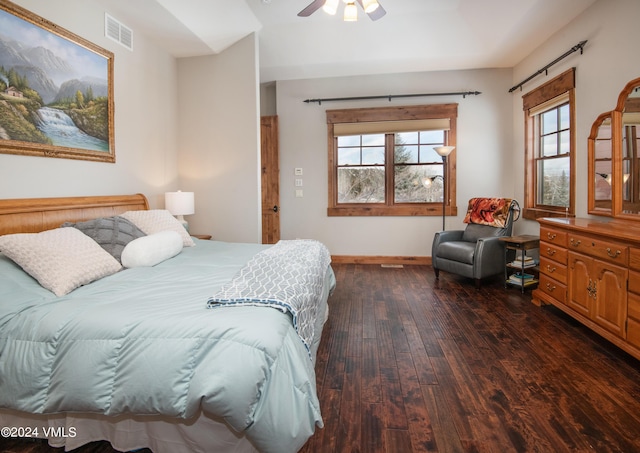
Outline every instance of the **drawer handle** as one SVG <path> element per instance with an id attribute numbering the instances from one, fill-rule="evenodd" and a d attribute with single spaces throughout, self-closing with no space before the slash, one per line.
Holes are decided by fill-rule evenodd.
<path id="1" fill-rule="evenodd" d="M 581 244 L 581 240 L 575 240 L 572 238 L 571 237 L 570 242 L 571 245 L 576 247 L 580 245 Z"/>
<path id="2" fill-rule="evenodd" d="M 613 258 L 617 258 L 621 253 L 621 251 L 620 250 L 616 250 L 615 254 L 610 247 L 606 249 L 608 256 L 609 256 Z"/>
<path id="3" fill-rule="evenodd" d="M 597 297 L 597 282 L 595 282 L 590 279 L 589 278 L 589 283 L 587 287 L 588 296 L 594 299 L 598 298 Z"/>
<path id="4" fill-rule="evenodd" d="M 547 271 L 550 273 L 552 273 L 556 271 L 557 270 L 556 267 L 552 267 L 549 265 L 547 265 Z"/>
<path id="5" fill-rule="evenodd" d="M 553 234 L 549 232 L 547 232 L 547 238 L 550 240 L 554 240 L 556 238 L 556 234 L 554 232 Z"/>
<path id="6" fill-rule="evenodd" d="M 547 248 L 547 253 L 549 256 L 553 256 L 556 252 L 556 250 L 554 249 Z"/>
<path id="7" fill-rule="evenodd" d="M 548 284 L 547 282 L 546 287 L 549 292 L 553 292 L 556 288 L 556 286 L 549 283 Z"/>

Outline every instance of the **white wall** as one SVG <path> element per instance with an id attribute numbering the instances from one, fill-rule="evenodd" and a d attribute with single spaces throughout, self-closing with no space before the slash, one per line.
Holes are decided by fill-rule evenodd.
<path id="1" fill-rule="evenodd" d="M 288 81 L 277 81 L 277 107 L 280 127 L 281 211 L 282 239 L 303 238 L 315 238 L 325 243 L 333 255 L 378 256 L 430 256 L 433 236 L 442 226 L 442 217 L 328 217 L 326 213 L 328 193 L 327 134 L 325 110 L 330 109 L 423 104 L 458 103 L 457 160 L 457 194 L 458 216 L 446 218 L 447 229 L 464 228 L 462 222 L 469 198 L 480 196 L 512 196 L 515 176 L 512 171 L 511 148 L 513 140 L 511 127 L 512 103 L 508 90 L 513 76 L 508 68 L 482 70 L 418 73 Z M 457 92 L 459 91 L 481 91 L 482 95 L 463 98 L 449 96 L 385 100 L 353 101 L 316 104 L 305 104 L 304 99 L 419 93 Z M 303 198 L 295 198 L 294 171 L 296 167 L 303 167 Z"/>
<path id="2" fill-rule="evenodd" d="M 45 2 L 37 0 L 16 0 L 17 4 L 82 37 L 114 53 L 115 144 L 116 164 L 63 159 L 0 154 L 0 198 L 15 198 L 145 193 L 153 207 L 163 207 L 163 192 L 176 187 L 178 175 L 177 166 L 177 67 L 175 59 L 141 35 L 136 32 L 133 52 L 104 37 L 104 12 L 111 12 L 97 0 L 67 0 L 63 9 L 57 2 Z"/>
<path id="3" fill-rule="evenodd" d="M 640 37 L 635 21 L 640 15 L 640 3 L 636 0 L 600 0 L 514 68 L 387 75 L 277 82 L 276 102 L 280 125 L 282 238 L 309 237 L 323 240 L 336 255 L 429 256 L 433 234 L 441 228 L 441 217 L 327 217 L 327 154 L 325 109 L 388 106 L 388 100 L 314 104 L 302 103 L 307 98 L 478 90 L 481 96 L 393 99 L 393 105 L 458 102 L 458 217 L 447 217 L 447 229 L 461 227 L 466 201 L 473 196 L 512 196 L 522 201 L 524 168 L 522 95 L 572 66 L 577 67 L 577 215 L 587 215 L 587 139 L 592 122 L 602 112 L 612 109 L 625 82 L 640 75 L 640 64 L 634 57 Z M 163 207 L 163 192 L 178 189 L 196 191 L 196 215 L 189 217 L 193 232 L 210 233 L 222 240 L 259 242 L 260 228 L 257 54 L 255 36 L 250 36 L 218 56 L 176 60 L 140 33 L 136 33 L 134 53 L 103 37 L 104 12 L 110 12 L 108 0 L 66 0 L 64 10 L 51 1 L 17 0 L 17 4 L 115 53 L 115 112 L 116 164 L 0 154 L 0 198 L 145 193 L 154 207 Z M 510 88 L 584 39 L 589 39 L 583 55 L 576 53 L 525 86 L 523 92 L 507 93 Z M 294 167 L 304 167 L 304 198 L 294 198 Z M 537 233 L 538 223 L 521 220 L 514 225 L 517 233 Z"/>
<path id="4" fill-rule="evenodd" d="M 576 67 L 576 138 L 577 142 L 576 169 L 576 217 L 586 217 L 588 208 L 588 162 L 587 141 L 593 122 L 600 113 L 612 110 L 615 106 L 619 93 L 629 81 L 640 76 L 640 63 L 637 58 L 640 29 L 636 24 L 640 14 L 640 2 L 636 0 L 600 0 L 515 67 L 513 73 L 513 85 L 520 82 L 564 53 L 581 41 L 588 40 L 583 54 L 576 52 L 550 68 L 547 76 L 541 75 L 525 85 L 522 92 L 514 92 L 513 99 L 513 155 L 514 169 L 517 174 L 524 174 L 524 119 L 522 108 L 522 95 L 572 67 Z M 536 234 L 539 230 L 538 223 L 533 221 L 517 222 L 518 232 Z M 517 197 L 523 198 L 524 185 L 517 179 L 513 190 Z"/>
<path id="5" fill-rule="evenodd" d="M 255 35 L 250 35 L 218 55 L 179 59 L 178 65 L 179 83 L 179 122 L 180 186 L 182 190 L 194 191 L 196 199 L 196 214 L 188 217 L 191 233 L 212 234 L 217 240 L 247 242 L 261 242 L 260 197 L 259 98 L 258 67 Z"/>

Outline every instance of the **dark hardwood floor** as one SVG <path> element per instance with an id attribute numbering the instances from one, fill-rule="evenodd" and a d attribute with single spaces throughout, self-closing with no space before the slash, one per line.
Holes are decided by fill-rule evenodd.
<path id="1" fill-rule="evenodd" d="M 368 265 L 334 264 L 338 285 L 330 301 L 330 315 L 318 354 L 317 381 L 325 427 L 316 431 L 301 453 L 358 452 L 402 453 L 407 452 L 640 452 L 640 363 L 552 307 L 536 307 L 530 303 L 530 292 L 523 295 L 516 289 L 504 289 L 500 277 L 486 283 L 477 291 L 472 281 L 445 273 L 437 281 L 430 266 L 407 266 L 399 269 Z M 62 452 L 41 442 L 6 440 L 0 444 L 0 453 Z M 103 441 L 78 449 L 74 453 L 111 453 L 115 451 Z"/>

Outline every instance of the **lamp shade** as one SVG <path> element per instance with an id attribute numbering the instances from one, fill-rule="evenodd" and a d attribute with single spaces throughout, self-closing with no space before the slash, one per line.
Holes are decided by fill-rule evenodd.
<path id="1" fill-rule="evenodd" d="M 349 2 L 345 5 L 344 12 L 343 20 L 351 22 L 352 21 L 357 21 L 357 8 L 355 4 L 355 1 L 347 1 Z"/>
<path id="2" fill-rule="evenodd" d="M 165 193 L 165 209 L 169 211 L 173 215 L 190 215 L 195 213 L 194 205 L 194 192 L 186 192 L 178 191 L 176 192 L 169 192 Z"/>
<path id="3" fill-rule="evenodd" d="M 454 146 L 437 146 L 439 147 L 434 147 L 434 149 L 440 156 L 445 157 L 449 155 L 455 148 Z"/>
<path id="4" fill-rule="evenodd" d="M 326 1 L 323 6 L 323 10 L 327 13 L 331 15 L 335 15 L 337 11 L 339 3 L 339 0 L 326 0 Z"/>
<path id="5" fill-rule="evenodd" d="M 366 13 L 370 13 L 374 11 L 379 7 L 379 3 L 375 0 L 363 0 L 362 4 L 364 9 Z"/>

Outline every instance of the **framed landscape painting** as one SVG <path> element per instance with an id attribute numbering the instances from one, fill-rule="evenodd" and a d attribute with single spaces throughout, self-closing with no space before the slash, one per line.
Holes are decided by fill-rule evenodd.
<path id="1" fill-rule="evenodd" d="M 115 162 L 113 83 L 113 54 L 42 18 L 6 0 L 0 0 L 0 153 Z"/>

